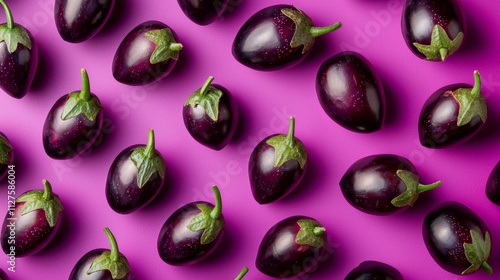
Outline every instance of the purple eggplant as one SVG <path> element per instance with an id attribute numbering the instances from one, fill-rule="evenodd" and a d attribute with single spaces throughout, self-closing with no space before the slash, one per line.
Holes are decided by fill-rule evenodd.
<path id="1" fill-rule="evenodd" d="M 166 221 L 161 228 L 158 238 L 157 247 L 160 258 L 166 263 L 172 265 L 189 265 L 200 261 L 205 258 L 215 250 L 222 239 L 224 228 L 224 218 L 222 214 L 222 205 L 221 196 L 218 188 L 213 185 L 213 190 L 216 202 L 215 206 L 209 202 L 199 201 L 189 203 L 176 210 Z"/>
<path id="2" fill-rule="evenodd" d="M 78 1 L 66 0 L 56 0 L 55 2 L 54 13 L 56 26 L 59 33 L 63 40 L 73 43 L 79 43 L 88 40 L 100 31 L 107 21 L 110 16 L 116 0 L 82 0 Z"/>
<path id="3" fill-rule="evenodd" d="M 274 5 L 265 8 L 252 15 L 243 25 L 238 32 L 233 42 L 232 49 L 232 53 L 238 62 L 252 69 L 264 71 L 278 70 L 290 67 L 302 61 L 311 50 L 316 37 L 333 31 L 341 27 L 340 21 L 328 27 L 313 27 L 311 19 L 302 11 L 291 5 Z"/>
<path id="4" fill-rule="evenodd" d="M 329 58 L 320 66 L 316 79 L 316 88 L 317 96 L 323 109 L 330 118 L 343 127 L 352 131 L 366 133 L 373 132 L 381 129 L 384 121 L 386 104 L 384 91 L 381 80 L 375 73 L 371 64 L 360 54 L 353 52 L 342 52 Z"/>
<path id="5" fill-rule="evenodd" d="M 260 204 L 267 204 L 279 200 L 285 196 L 298 186 L 304 176 L 307 165 L 307 155 L 305 147 L 299 138 L 294 136 L 295 126 L 295 119 L 291 116 L 290 121 L 288 134 L 274 134 L 267 137 L 257 144 L 250 156 L 248 166 L 249 181 L 254 199 Z"/>
<path id="6" fill-rule="evenodd" d="M 115 79 L 124 84 L 135 86 L 145 85 L 162 79 L 170 73 L 178 61 L 179 53 L 183 46 L 178 42 L 178 38 L 175 32 L 164 23 L 156 21 L 148 21 L 138 25 L 126 35 L 120 44 L 114 56 L 112 64 L 112 72 Z"/>
<path id="7" fill-rule="evenodd" d="M 464 41 L 465 29 L 465 18 L 459 2 L 454 0 L 407 0 L 403 9 L 401 25 L 403 36 L 407 45 L 410 49 L 417 57 L 431 61 L 442 61 L 457 51 Z"/>
<path id="8" fill-rule="evenodd" d="M 475 71 L 474 76 L 475 83 L 473 87 L 467 84 L 455 84 L 444 86 L 433 93 L 424 104 L 419 116 L 418 127 L 419 138 L 422 145 L 429 148 L 445 148 L 465 141 L 477 134 L 487 120 L 487 104 L 481 92 L 481 84 L 479 72 Z"/>
<path id="9" fill-rule="evenodd" d="M 420 184 L 418 173 L 414 165 L 407 159 L 401 156 L 390 154 L 379 154 L 365 157 L 358 160 L 349 167 L 342 177 L 339 184 L 343 195 L 348 202 L 355 208 L 366 213 L 376 215 L 386 215 L 396 213 L 414 205 L 420 193 L 434 189 L 441 185 L 440 181 L 427 185 Z"/>
<path id="10" fill-rule="evenodd" d="M 9 278 L 7 274 L 2 270 L 0 268 L 0 280 L 9 280 Z"/>
<path id="11" fill-rule="evenodd" d="M 105 226 L 104 231 L 110 243 L 110 249 L 106 249 L 100 248 L 91 250 L 81 257 L 77 262 L 70 273 L 69 280 L 130 280 L 135 279 L 131 274 L 131 270 L 127 258 L 119 252 L 117 241 L 109 229 Z"/>
<path id="12" fill-rule="evenodd" d="M 181 9 L 188 18 L 196 24 L 204 26 L 209 24 L 213 22 L 219 18 L 223 13 L 225 9 L 230 1 L 228 0 L 178 0 L 178 3 Z"/>
<path id="13" fill-rule="evenodd" d="M 58 195 L 52 192 L 52 187 L 48 181 L 43 180 L 44 190 L 33 190 L 25 192 L 15 199 L 15 203 L 9 204 L 7 213 L 4 220 L 1 233 L 1 242 L 3 251 L 9 256 L 24 257 L 34 254 L 46 247 L 56 234 L 62 221 L 63 206 Z"/>
<path id="14" fill-rule="evenodd" d="M 494 167 L 491 171 L 486 184 L 486 195 L 489 200 L 495 204 L 500 206 L 500 160 Z"/>
<path id="15" fill-rule="evenodd" d="M 38 65 L 38 48 L 31 33 L 24 27 L 15 23 L 10 9 L 4 0 L 0 0 L 0 3 L 3 7 L 5 11 L 7 22 L 0 26 L 0 88 L 9 95 L 15 98 L 20 99 L 25 96 L 30 88 L 35 76 Z"/>
<path id="16" fill-rule="evenodd" d="M 116 157 L 111 166 L 108 173 L 105 192 L 108 203 L 115 212 L 122 214 L 126 214 L 131 213 L 143 207 L 152 201 L 158 194 L 163 186 L 166 170 L 166 164 L 160 152 L 155 149 L 155 142 L 153 130 L 149 130 L 148 145 L 133 145 L 125 149 Z"/>
<path id="17" fill-rule="evenodd" d="M 59 98 L 50 110 L 45 120 L 43 131 L 43 146 L 48 156 L 54 159 L 69 159 L 80 155 L 88 151 L 100 135 L 103 123 L 103 108 L 97 96 L 90 91 L 90 86 L 88 76 L 85 69 L 81 69 L 82 83 L 82 87 L 80 91 L 74 91 Z"/>
<path id="18" fill-rule="evenodd" d="M 344 280 L 404 280 L 403 276 L 398 270 L 391 266 L 387 264 L 381 262 L 375 261 L 364 261 L 356 267 L 350 271 Z"/>
<path id="19" fill-rule="evenodd" d="M 236 130 L 238 122 L 238 112 L 236 102 L 228 90 L 222 86 L 211 83 L 214 79 L 211 75 L 202 87 L 189 96 L 185 102 L 183 108 L 183 117 L 185 126 L 192 137 L 197 141 L 205 146 L 215 150 L 220 150 L 226 146 L 233 136 Z"/>
<path id="20" fill-rule="evenodd" d="M 262 240 L 259 246 L 255 264 L 258 270 L 269 276 L 277 278 L 286 278 L 299 277 L 304 274 L 310 272 L 311 268 L 315 267 L 320 258 L 324 258 L 326 239 L 325 229 L 317 220 L 304 216 L 292 216 L 278 222 L 267 231 Z"/>
<path id="21" fill-rule="evenodd" d="M 1 180 L 7 175 L 9 168 L 13 163 L 14 157 L 14 150 L 10 142 L 6 136 L 1 132 L 0 133 L 0 180 Z"/>
<path id="22" fill-rule="evenodd" d="M 432 257 L 440 267 L 449 272 L 454 274 L 461 275 L 471 274 L 482 268 L 489 274 L 493 272 L 487 261 L 489 257 L 491 249 L 491 238 L 486 226 L 479 216 L 466 206 L 458 202 L 448 201 L 439 205 L 433 210 L 427 214 L 424 220 L 422 229 L 425 246 Z"/>

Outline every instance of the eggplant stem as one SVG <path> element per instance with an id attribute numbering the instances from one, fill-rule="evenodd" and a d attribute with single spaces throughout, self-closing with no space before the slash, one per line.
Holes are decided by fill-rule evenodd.
<path id="1" fill-rule="evenodd" d="M 82 87 L 79 96 L 82 99 L 86 101 L 90 100 L 91 96 L 90 89 L 90 85 L 89 78 L 87 72 L 83 67 L 81 70 Z"/>
<path id="2" fill-rule="evenodd" d="M 114 236 L 111 232 L 108 227 L 105 227 L 104 230 L 105 233 L 108 238 L 110 245 L 110 256 L 111 260 L 115 262 L 119 261 L 120 257 L 120 255 L 118 247 L 116 240 Z"/>
<path id="3" fill-rule="evenodd" d="M 319 36 L 333 31 L 336 30 L 342 26 L 342 23 L 339 21 L 329 26 L 321 27 L 311 27 L 310 29 L 310 33 L 312 37 L 317 37 Z"/>
<path id="4" fill-rule="evenodd" d="M 481 267 L 485 270 L 487 274 L 491 275 L 493 272 L 493 270 L 491 266 L 485 261 L 481 264 Z"/>
<path id="5" fill-rule="evenodd" d="M 442 183 L 441 181 L 437 181 L 437 182 L 430 184 L 426 185 L 422 184 L 418 184 L 417 191 L 419 193 L 421 193 L 427 191 L 432 190 L 440 186 Z"/>
<path id="6" fill-rule="evenodd" d="M 169 46 L 169 50 L 174 51 L 180 51 L 183 47 L 184 46 L 180 43 L 173 43 Z"/>
<path id="7" fill-rule="evenodd" d="M 240 280 L 245 276 L 248 271 L 249 270 L 247 266 L 245 266 L 235 279 L 236 280 Z"/>
<path id="8" fill-rule="evenodd" d="M 294 117 L 290 117 L 288 133 L 285 139 L 285 144 L 289 146 L 293 146 L 295 136 L 294 138 L 295 123 L 295 119 Z"/>
<path id="9" fill-rule="evenodd" d="M 481 95 L 481 80 L 479 72 L 476 69 L 474 72 L 474 83 L 473 87 L 471 91 L 471 95 L 477 97 L 480 95 Z"/>
<path id="10" fill-rule="evenodd" d="M 205 95 L 207 93 L 209 88 L 211 84 L 214 79 L 214 77 L 213 76 L 209 76 L 208 78 L 203 85 L 200 90 L 200 94 L 203 95 Z"/>
<path id="11" fill-rule="evenodd" d="M 13 17 L 11 11 L 9 7 L 4 0 L 0 0 L 0 3 L 3 7 L 5 11 L 7 25 L 8 29 L 13 29 L 14 25 L 14 22 Z"/>
<path id="12" fill-rule="evenodd" d="M 145 155 L 149 158 L 151 158 L 153 156 L 155 149 L 155 140 L 154 131 L 151 129 L 149 129 L 148 132 L 148 142 L 145 149 Z"/>
<path id="13" fill-rule="evenodd" d="M 42 197 L 45 200 L 49 200 L 52 195 L 52 189 L 51 185 L 48 181 L 44 179 L 42 182 L 44 186 L 44 191 Z"/>
<path id="14" fill-rule="evenodd" d="M 215 206 L 212 211 L 211 210 L 210 217 L 213 219 L 217 219 L 221 216 L 222 210 L 222 201 L 220 192 L 217 186 L 213 186 L 212 189 L 214 193 L 215 199 Z"/>

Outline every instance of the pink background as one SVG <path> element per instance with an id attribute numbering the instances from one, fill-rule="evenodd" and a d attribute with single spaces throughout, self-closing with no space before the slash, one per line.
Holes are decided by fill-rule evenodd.
<path id="1" fill-rule="evenodd" d="M 229 14 L 209 26 L 198 26 L 186 18 L 175 0 L 149 1 L 118 0 L 110 21 L 98 35 L 81 44 L 66 43 L 59 37 L 53 19 L 53 0 L 9 1 L 15 21 L 27 27 L 34 35 L 40 50 L 41 59 L 35 82 L 26 97 L 19 101 L 0 93 L 0 130 L 9 137 L 15 149 L 16 185 L 18 194 L 31 189 L 42 189 L 41 179 L 48 179 L 64 203 L 64 221 L 59 233 L 47 248 L 34 255 L 17 260 L 15 273 L 8 273 L 12 280 L 45 279 L 66 279 L 77 260 L 91 249 L 109 246 L 102 229 L 107 225 L 117 238 L 121 252 L 126 255 L 136 279 L 233 279 L 246 264 L 250 270 L 245 279 L 269 279 L 255 268 L 254 261 L 261 238 L 270 227 L 283 218 L 300 214 L 316 218 L 326 227 L 329 244 L 328 258 L 320 260 L 317 270 L 301 279 L 342 279 L 353 268 L 364 260 L 378 260 L 396 267 L 407 280 L 432 279 L 448 280 L 460 278 L 443 270 L 432 260 L 423 243 L 421 232 L 423 218 L 430 208 L 443 201 L 454 200 L 464 203 L 480 215 L 489 227 L 494 244 L 489 262 L 498 276 L 500 272 L 500 207 L 489 202 L 484 193 L 487 176 L 500 158 L 500 134 L 497 129 L 500 116 L 495 107 L 500 106 L 500 74 L 498 70 L 500 42 L 498 13 L 500 6 L 496 1 L 461 0 L 469 27 L 463 48 L 442 64 L 420 60 L 408 50 L 401 35 L 400 22 L 403 0 L 346 0 L 286 1 L 305 11 L 318 27 L 342 20 L 343 28 L 317 39 L 311 54 L 298 66 L 278 72 L 257 72 L 241 65 L 231 56 L 231 44 L 240 26 L 256 11 L 269 5 L 283 3 L 275 0 L 232 0 Z M 387 100 L 387 120 L 382 130 L 372 134 L 359 134 L 345 130 L 331 120 L 322 110 L 316 96 L 315 77 L 321 62 L 342 50 L 353 50 L 361 53 L 371 62 L 383 82 Z M 396 215 L 381 217 L 369 215 L 354 209 L 343 199 L 338 183 L 345 170 L 358 158 L 377 153 L 392 153 L 407 157 L 417 166 L 424 184 L 442 180 L 443 185 L 431 193 L 422 195 L 414 208 Z M 479 135 L 467 143 L 442 150 L 425 149 L 418 143 L 417 122 L 420 108 L 429 95 L 442 86 L 452 83 L 473 83 L 473 70 L 479 70 L 483 80 L 483 91 L 489 105 L 488 122 Z M 61 95 L 80 88 L 80 70 L 83 66 L 89 73 L 92 91 L 98 95 L 104 107 L 107 123 L 105 137 L 91 153 L 80 158 L 63 161 L 52 160 L 44 152 L 41 139 L 43 122 L 49 109 Z M 179 207 L 195 200 L 214 201 L 210 186 L 218 184 L 222 194 L 226 229 L 223 243 L 209 259 L 188 267 L 174 267 L 163 263 L 157 254 L 156 243 L 160 228 L 169 215 Z M 273 133 L 286 133 L 289 116 L 296 117 L 296 135 L 307 147 L 309 166 L 303 184 L 285 199 L 269 205 L 259 205 L 253 199 L 248 182 L 247 163 L 253 147 L 263 138 Z M 158 84 L 142 87 L 131 87 L 115 82 L 111 72 L 111 62 L 121 39 L 137 24 L 153 19 L 162 21 L 175 30 L 184 46 L 177 66 L 169 76 Z M 109 166 L 118 153 L 131 144 L 146 143 L 149 128 L 155 129 L 157 149 L 164 155 L 168 168 L 165 188 L 152 204 L 132 214 L 120 215 L 110 209 L 104 195 L 104 186 Z M 201 86 L 209 75 L 232 92 L 238 102 L 241 118 L 236 138 L 222 151 L 213 151 L 195 142 L 185 129 L 182 118 L 182 104 L 189 94 Z M 3 180 L 0 190 L 0 209 L 7 209 L 7 191 Z M 496 279 L 481 271 L 465 279 Z M 7 257 L 0 257 L 0 267 L 5 270 Z"/>

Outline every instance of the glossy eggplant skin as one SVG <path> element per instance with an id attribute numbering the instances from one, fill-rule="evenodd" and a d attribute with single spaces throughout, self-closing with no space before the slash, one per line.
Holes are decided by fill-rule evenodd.
<path id="1" fill-rule="evenodd" d="M 46 154 L 53 159 L 69 159 L 82 154 L 90 148 L 100 135 L 103 123 L 103 111 L 101 109 L 94 120 L 90 120 L 83 114 L 64 120 L 61 117 L 63 109 L 70 95 L 62 95 L 55 103 L 48 113 L 43 128 L 43 143 Z"/>
<path id="2" fill-rule="evenodd" d="M 324 244 L 325 240 L 324 229 L 318 237 L 323 242 L 323 246 L 314 246 L 307 244 L 300 244 L 297 240 L 297 236 L 302 229 L 298 222 L 302 220 L 317 221 L 309 217 L 300 215 L 288 217 L 282 220 L 277 223 L 268 230 L 262 239 L 258 251 L 255 264 L 258 270 L 266 275 L 277 278 L 286 278 L 299 277 L 309 272 L 311 267 L 315 267 L 314 265 L 320 258 L 324 257 L 325 248 Z"/>
<path id="3" fill-rule="evenodd" d="M 443 28 L 447 35 L 452 41 L 461 32 L 465 35 L 465 17 L 458 1 L 452 0 L 407 0 L 403 9 L 402 22 L 401 24 L 403 36 L 409 49 L 419 58 L 426 59 L 426 55 L 418 50 L 414 43 L 425 45 L 430 45 L 432 40 L 433 28 L 437 25 Z M 438 56 L 427 60 L 436 61 L 444 60 L 443 56 Z M 449 50 L 445 57 L 452 54 Z M 460 47 L 461 43 L 455 47 Z"/>
<path id="4" fill-rule="evenodd" d="M 163 61 L 156 63 L 151 63 L 151 58 L 155 51 L 160 46 L 147 37 L 147 33 L 153 31 L 169 30 L 175 41 L 178 41 L 176 33 L 164 23 L 157 21 L 147 21 L 140 24 L 130 31 L 122 41 L 119 46 L 115 54 L 112 64 L 112 72 L 115 79 L 124 84 L 138 86 L 148 84 L 162 79 L 169 74 L 177 63 L 177 59 L 169 58 Z"/>
<path id="5" fill-rule="evenodd" d="M 9 165 L 12 165 L 14 160 L 14 150 L 10 142 L 6 136 L 1 131 L 0 134 L 0 145 L 2 145 L 1 141 L 5 141 L 5 147 L 0 146 L 0 148 L 5 149 L 2 151 L 0 149 L 0 153 L 1 152 L 6 152 L 5 156 L 7 160 L 4 162 L 0 161 L 0 180 L 1 180 L 7 176 L 8 170 Z"/>
<path id="6" fill-rule="evenodd" d="M 201 240 L 204 230 L 192 231 L 187 227 L 193 218 L 200 213 L 199 204 L 204 204 L 210 207 L 215 207 L 211 203 L 200 201 L 189 203 L 181 207 L 171 214 L 162 227 L 158 236 L 157 247 L 160 258 L 167 264 L 178 266 L 183 265 L 190 265 L 201 261 L 214 251 L 222 239 L 224 231 L 222 229 L 213 241 L 207 244 L 201 244 Z"/>
<path id="7" fill-rule="evenodd" d="M 381 80 L 377 74 L 373 71 L 373 67 L 368 60 L 358 53 L 347 51 L 335 55 L 329 58 L 320 66 L 316 79 L 316 88 L 317 96 L 322 107 L 325 112 L 330 118 L 343 127 L 354 132 L 368 133 L 376 131 L 381 129 L 384 121 L 385 116 L 386 104 L 384 91 Z"/>
<path id="8" fill-rule="evenodd" d="M 500 206 L 500 160 L 494 167 L 491 171 L 486 184 L 486 195 L 489 200 L 495 204 Z"/>
<path id="9" fill-rule="evenodd" d="M 120 152 L 119 154 L 114 160 L 108 173 L 106 185 L 106 196 L 109 206 L 116 212 L 122 214 L 129 214 L 143 207 L 152 201 L 158 194 L 163 186 L 164 180 L 157 172 L 153 173 L 147 182 L 141 187 L 138 186 L 137 175 L 138 177 L 138 169 L 130 158 L 131 155 L 136 148 L 142 147 L 145 145 L 133 145 Z"/>
<path id="10" fill-rule="evenodd" d="M 457 122 L 459 113 L 460 105 L 456 98 L 453 96 L 453 92 L 460 88 L 472 88 L 472 86 L 467 84 L 454 84 L 442 87 L 432 94 L 425 102 L 420 113 L 418 124 L 418 130 L 420 142 L 423 146 L 430 148 L 444 148 L 464 142 L 473 137 L 485 125 L 479 116 L 475 116 L 470 122 L 458 127 Z"/>
<path id="11" fill-rule="evenodd" d="M 109 270 L 103 270 L 91 273 L 92 274 L 86 274 L 89 268 L 94 260 L 105 252 L 109 251 L 109 249 L 98 248 L 100 249 L 94 249 L 88 252 L 78 260 L 76 264 L 72 270 L 68 279 L 69 280 L 118 280 L 113 278 Z M 132 280 L 135 278 L 129 272 L 125 277 L 119 280 Z"/>
<path id="12" fill-rule="evenodd" d="M 472 273 L 481 267 L 491 274 L 491 268 L 486 262 L 489 252 L 484 259 L 477 263 L 475 269 L 469 270 L 471 266 L 471 262 L 467 259 L 465 245 L 463 244 L 473 244 L 478 240 L 473 240 L 471 231 L 475 231 L 480 239 L 490 239 L 488 229 L 480 217 L 465 205 L 454 201 L 449 201 L 442 203 L 426 215 L 422 228 L 422 232 L 425 245 L 429 253 L 439 266 L 450 273 L 461 275 Z M 480 249 L 489 251 L 491 246 L 491 242 L 490 245 Z"/>
<path id="13" fill-rule="evenodd" d="M 79 43 L 88 40 L 100 31 L 109 18 L 113 9 L 116 0 L 85 0 L 81 1 L 63 0 L 56 0 L 54 8 L 55 22 L 58 31 L 63 40 L 73 43 Z"/>
<path id="14" fill-rule="evenodd" d="M 364 261 L 356 267 L 350 271 L 344 280 L 404 280 L 403 276 L 398 270 L 391 266 L 387 264 L 381 262 L 375 261 Z"/>
<path id="15" fill-rule="evenodd" d="M 219 18 L 223 13 L 229 2 L 229 0 L 177 0 L 180 7 L 183 12 L 190 20 L 199 25 L 205 26 L 213 22 Z"/>

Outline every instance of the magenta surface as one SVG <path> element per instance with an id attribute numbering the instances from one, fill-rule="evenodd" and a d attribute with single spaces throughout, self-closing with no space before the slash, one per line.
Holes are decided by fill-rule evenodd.
<path id="1" fill-rule="evenodd" d="M 277 222 L 294 214 L 314 217 L 326 227 L 329 257 L 319 259 L 319 266 L 301 279 L 343 279 L 348 272 L 363 261 L 374 260 L 386 263 L 398 269 L 407 280 L 435 279 L 446 280 L 463 279 L 440 268 L 426 250 L 422 236 L 422 225 L 425 215 L 440 202 L 452 200 L 465 204 L 482 218 L 490 230 L 493 246 L 489 262 L 495 272 L 492 277 L 481 271 L 464 279 L 496 279 L 500 273 L 500 207 L 487 200 L 485 189 L 488 175 L 500 158 L 500 113 L 494 109 L 500 105 L 500 74 L 498 70 L 500 39 L 497 34 L 500 23 L 498 1 L 461 0 L 468 24 L 465 45 L 444 62 L 428 62 L 416 57 L 405 44 L 400 27 L 403 0 L 347 0 L 287 1 L 310 15 L 315 25 L 324 26 L 342 20 L 343 28 L 317 38 L 312 51 L 306 59 L 292 68 L 274 72 L 258 72 L 240 64 L 231 56 L 231 44 L 240 26 L 255 12 L 269 5 L 284 3 L 276 0 L 231 1 L 228 15 L 207 26 L 199 26 L 188 19 L 175 1 L 146 1 L 120 0 L 105 27 L 88 41 L 78 44 L 66 43 L 59 35 L 54 23 L 54 0 L 9 1 L 15 21 L 29 29 L 38 43 L 40 54 L 39 68 L 31 89 L 23 99 L 18 100 L 0 92 L 0 128 L 15 148 L 15 183 L 17 195 L 30 189 L 43 189 L 42 179 L 47 179 L 65 206 L 63 223 L 56 237 L 48 247 L 32 256 L 16 259 L 15 273 L 9 272 L 11 280 L 66 279 L 79 258 L 92 249 L 109 247 L 103 228 L 108 226 L 117 239 L 121 253 L 127 256 L 136 279 L 234 279 L 244 265 L 250 269 L 245 279 L 270 279 L 255 269 L 255 259 L 262 236 Z M 387 114 L 383 129 L 371 134 L 361 134 L 349 131 L 334 123 L 322 110 L 315 91 L 315 78 L 321 62 L 343 50 L 358 51 L 370 61 L 382 80 L 386 92 Z M 373 216 L 356 210 L 346 202 L 339 188 L 339 180 L 350 165 L 361 157 L 382 153 L 398 154 L 411 160 L 419 172 L 422 183 L 444 182 L 438 189 L 422 194 L 414 208 L 389 216 Z M 490 108 L 487 123 L 479 134 L 465 144 L 440 150 L 423 149 L 418 140 L 417 123 L 421 107 L 430 94 L 444 85 L 455 83 L 473 83 L 473 70 L 478 70 L 482 77 L 484 94 Z M 81 157 L 64 161 L 53 160 L 45 154 L 42 144 L 43 120 L 58 97 L 80 88 L 80 70 L 83 66 L 88 71 L 92 92 L 99 96 L 105 111 L 104 136 L 98 140 L 98 147 Z M 211 186 L 217 184 L 221 192 L 226 223 L 224 238 L 210 258 L 189 267 L 176 267 L 165 264 L 158 256 L 156 242 L 162 224 L 178 208 L 197 199 L 214 203 Z M 302 183 L 286 198 L 268 205 L 260 205 L 252 198 L 246 165 L 254 146 L 267 135 L 287 132 L 290 115 L 296 118 L 295 135 L 302 140 L 308 152 L 308 170 Z M 174 29 L 184 47 L 173 71 L 161 82 L 147 86 L 131 87 L 115 81 L 111 71 L 113 56 L 120 42 L 131 29 L 146 20 L 159 20 Z M 133 144 L 146 144 L 147 129 L 154 129 L 157 148 L 165 158 L 167 169 L 165 188 L 151 204 L 129 215 L 116 214 L 108 205 L 105 196 L 106 176 L 112 161 L 121 150 Z M 234 139 L 220 152 L 201 145 L 192 138 L 183 124 L 182 110 L 185 99 L 210 76 L 232 93 L 240 109 L 240 124 Z M 0 216 L 7 211 L 7 181 L 0 182 Z M 9 266 L 7 256 L 1 256 L 0 267 L 5 271 Z"/>

